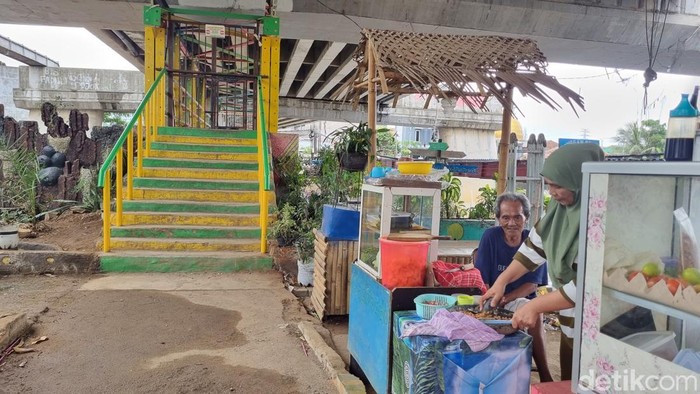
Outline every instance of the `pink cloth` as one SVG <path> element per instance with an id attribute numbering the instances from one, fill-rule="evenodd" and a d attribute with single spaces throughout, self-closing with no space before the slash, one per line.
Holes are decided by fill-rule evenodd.
<path id="1" fill-rule="evenodd" d="M 470 348 L 473 352 L 478 352 L 488 347 L 491 342 L 501 340 L 504 336 L 498 333 L 494 330 L 477 319 L 460 312 L 450 312 L 445 309 L 438 309 L 430 320 L 425 322 L 416 324 L 409 327 L 402 333 L 402 337 L 422 335 L 429 335 L 446 337 L 450 340 L 462 339 L 467 342 Z"/>

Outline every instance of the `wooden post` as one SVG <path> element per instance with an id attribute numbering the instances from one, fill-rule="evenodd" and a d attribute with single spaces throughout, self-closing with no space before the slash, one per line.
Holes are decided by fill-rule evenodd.
<path id="1" fill-rule="evenodd" d="M 365 53 L 367 57 L 368 77 L 368 100 L 367 104 L 368 112 L 368 127 L 372 130 L 371 143 L 368 161 L 368 168 L 373 168 L 376 158 L 377 139 L 376 128 L 376 68 L 374 54 L 372 49 L 371 40 L 367 38 Z"/>
<path id="2" fill-rule="evenodd" d="M 510 128 L 512 112 L 513 94 L 513 87 L 509 83 L 506 87 L 506 104 L 503 109 L 501 136 L 498 149 L 498 158 L 499 162 L 498 169 L 497 192 L 499 195 L 505 191 L 507 171 L 507 157 L 511 127 Z"/>

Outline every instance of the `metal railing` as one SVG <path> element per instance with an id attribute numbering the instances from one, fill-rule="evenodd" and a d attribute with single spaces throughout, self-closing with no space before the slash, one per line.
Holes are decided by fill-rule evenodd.
<path id="1" fill-rule="evenodd" d="M 258 168 L 259 190 L 260 219 L 261 235 L 260 241 L 261 253 L 267 252 L 267 225 L 269 212 L 268 211 L 268 193 L 271 189 L 271 179 L 270 174 L 271 166 L 269 158 L 269 148 L 264 106 L 264 102 L 261 77 L 257 76 L 257 106 L 256 104 L 258 139 Z"/>
<path id="2" fill-rule="evenodd" d="M 167 71 L 163 69 L 157 75 L 153 83 L 147 92 L 127 125 L 102 165 L 98 174 L 98 187 L 103 187 L 103 252 L 109 252 L 110 246 L 111 203 L 112 196 L 111 173 L 112 162 L 115 162 L 115 224 L 120 227 L 122 223 L 122 216 L 124 161 L 127 167 L 126 199 L 132 199 L 133 193 L 134 161 L 134 140 L 136 140 L 137 166 L 136 170 L 137 176 L 141 176 L 143 171 L 143 156 L 149 156 L 151 143 L 155 138 L 158 128 L 165 123 L 165 84 L 162 80 Z M 126 161 L 124 158 L 124 144 L 126 140 Z M 136 128 L 136 138 L 132 135 Z"/>

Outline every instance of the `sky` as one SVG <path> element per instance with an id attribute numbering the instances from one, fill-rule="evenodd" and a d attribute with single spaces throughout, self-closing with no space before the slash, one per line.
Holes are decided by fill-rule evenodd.
<path id="1" fill-rule="evenodd" d="M 566 86 L 583 96 L 586 110 L 576 113 L 568 106 L 556 111 L 545 105 L 515 94 L 515 102 L 522 113 L 515 112 L 527 135 L 543 133 L 547 139 L 554 140 L 561 138 L 584 138 L 583 130 L 588 130 L 587 138 L 600 140 L 603 146 L 614 144 L 613 138 L 618 130 L 628 123 L 649 119 L 655 119 L 667 124 L 669 111 L 679 103 L 681 93 L 691 93 L 695 85 L 700 85 L 700 76 L 684 76 L 659 73 L 656 81 L 652 82 L 648 90 L 648 108 L 644 112 L 643 103 L 644 92 L 642 71 L 582 66 L 552 63 L 547 70 Z M 132 65 L 86 30 L 81 28 L 26 26 L 0 24 L 0 34 L 59 62 L 61 67 L 136 70 Z M 12 66 L 20 65 L 15 61 L 0 55 L 0 61 Z"/>

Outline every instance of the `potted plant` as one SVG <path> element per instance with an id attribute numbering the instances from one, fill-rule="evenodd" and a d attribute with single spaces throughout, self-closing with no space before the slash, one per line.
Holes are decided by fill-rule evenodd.
<path id="1" fill-rule="evenodd" d="M 335 131 L 328 135 L 334 147 L 335 152 L 341 167 L 349 171 L 363 171 L 366 166 L 371 145 L 372 133 L 372 129 L 364 122 L 360 122 L 357 126 L 353 125 L 342 128 Z"/>
<path id="2" fill-rule="evenodd" d="M 287 203 L 282 208 L 279 213 L 278 217 L 270 226 L 268 233 L 268 237 L 271 239 L 276 239 L 280 247 L 293 245 L 295 241 L 299 238 L 299 227 L 294 217 L 295 210 L 293 206 Z"/>

